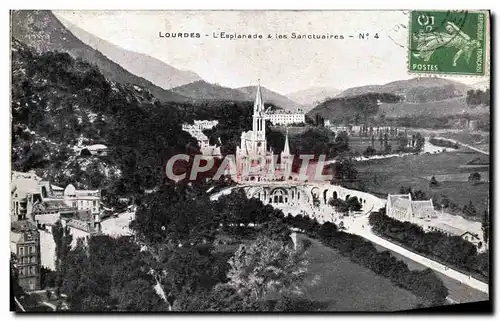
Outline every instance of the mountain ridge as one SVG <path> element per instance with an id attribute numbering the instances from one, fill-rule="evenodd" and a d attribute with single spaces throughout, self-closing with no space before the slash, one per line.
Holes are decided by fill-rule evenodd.
<path id="1" fill-rule="evenodd" d="M 293 92 L 286 95 L 286 97 L 299 104 L 303 106 L 304 111 L 307 112 L 315 106 L 328 99 L 334 98 L 342 91 L 336 88 L 328 87 L 311 87 L 309 88 Z"/>
<path id="2" fill-rule="evenodd" d="M 83 42 L 101 53 L 111 60 L 117 63 L 125 69 L 134 74 L 147 80 L 164 89 L 169 89 L 197 81 L 203 79 L 193 71 L 178 69 L 158 59 L 145 54 L 125 49 L 88 32 L 82 29 L 68 21 L 55 15 L 67 29 Z"/>
<path id="3" fill-rule="evenodd" d="M 357 96 L 371 92 L 376 93 L 387 93 L 405 96 L 405 99 L 410 102 L 430 102 L 422 100 L 427 99 L 436 101 L 465 95 L 470 86 L 459 82 L 437 77 L 416 77 L 411 79 L 394 81 L 381 85 L 369 85 L 349 88 L 338 94 L 335 98 L 344 98 Z M 429 96 L 429 95 L 432 90 L 433 95 Z"/>
<path id="4" fill-rule="evenodd" d="M 53 51 L 68 53 L 72 57 L 76 59 L 82 59 L 97 66 L 104 76 L 112 80 L 122 84 L 133 84 L 149 91 L 158 99 L 164 101 L 189 102 L 190 99 L 164 89 L 143 78 L 133 74 L 124 68 L 119 64 L 111 60 L 97 50 L 86 44 L 65 27 L 51 11 L 45 10 L 11 10 L 11 37 L 15 38 L 28 46 L 38 53 Z"/>

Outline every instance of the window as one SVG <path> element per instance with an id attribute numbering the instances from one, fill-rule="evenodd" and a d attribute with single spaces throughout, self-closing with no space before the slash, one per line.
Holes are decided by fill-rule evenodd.
<path id="1" fill-rule="evenodd" d="M 35 273 L 34 267 L 32 266 L 30 266 L 29 269 L 29 275 L 34 275 Z"/>
<path id="2" fill-rule="evenodd" d="M 23 267 L 19 269 L 19 275 L 24 275 L 24 267 Z"/>
<path id="3" fill-rule="evenodd" d="M 34 248 L 35 247 L 31 246 L 29 248 L 29 254 L 33 254 L 34 252 Z"/>
<path id="4" fill-rule="evenodd" d="M 19 255 L 22 256 L 24 255 L 24 247 L 19 247 Z"/>

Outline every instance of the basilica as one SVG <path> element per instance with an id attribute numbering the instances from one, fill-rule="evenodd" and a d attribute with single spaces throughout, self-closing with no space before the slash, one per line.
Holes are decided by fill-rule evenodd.
<path id="1" fill-rule="evenodd" d="M 236 155 L 237 179 L 239 181 L 257 182 L 266 181 L 283 181 L 293 179 L 292 167 L 293 157 L 290 153 L 288 134 L 287 130 L 284 148 L 280 155 L 275 155 L 274 154 L 272 148 L 268 148 L 266 138 L 266 113 L 259 81 L 257 89 L 253 110 L 253 121 L 252 130 L 242 133 L 240 146 L 237 146 Z M 278 165 L 278 156 L 280 160 Z"/>

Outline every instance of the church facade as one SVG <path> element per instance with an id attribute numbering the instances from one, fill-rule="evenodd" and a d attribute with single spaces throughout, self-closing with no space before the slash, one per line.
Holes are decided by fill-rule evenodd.
<path id="1" fill-rule="evenodd" d="M 287 131 L 284 149 L 279 156 L 280 161 L 278 165 L 278 155 L 273 153 L 273 150 L 267 145 L 266 134 L 266 113 L 261 90 L 259 82 L 257 89 L 253 110 L 252 130 L 247 131 L 242 133 L 241 138 L 240 146 L 237 145 L 236 156 L 237 181 L 257 182 L 266 181 L 282 181 L 292 179 L 292 167 L 293 157 L 290 153 L 288 135 Z"/>

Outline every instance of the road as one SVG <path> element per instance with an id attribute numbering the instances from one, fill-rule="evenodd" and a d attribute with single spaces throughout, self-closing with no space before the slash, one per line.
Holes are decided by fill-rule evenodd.
<path id="1" fill-rule="evenodd" d="M 463 143 L 453 139 L 441 137 L 436 137 L 436 139 L 440 139 L 449 141 L 451 142 L 462 146 L 473 150 L 483 154 L 489 156 L 489 152 L 484 151 L 468 144 Z"/>
<path id="2" fill-rule="evenodd" d="M 423 256 L 408 250 L 400 246 L 386 240 L 374 234 L 371 229 L 368 222 L 368 215 L 364 215 L 358 217 L 348 218 L 344 220 L 344 224 L 348 233 L 356 234 L 368 240 L 381 246 L 404 256 L 437 272 L 441 273 L 466 285 L 485 293 L 489 294 L 489 285 L 474 278 L 469 275 L 464 274 Z"/>

